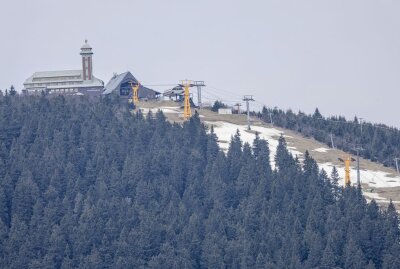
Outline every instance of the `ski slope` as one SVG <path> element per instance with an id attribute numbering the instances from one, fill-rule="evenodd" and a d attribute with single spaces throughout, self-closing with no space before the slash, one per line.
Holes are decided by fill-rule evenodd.
<path id="1" fill-rule="evenodd" d="M 325 153 L 329 151 L 331 149 L 327 148 L 322 147 L 318 148 L 311 150 L 315 152 Z"/>
<path id="2" fill-rule="evenodd" d="M 297 156 L 301 162 L 303 159 L 303 153 L 307 149 L 317 162 L 320 169 L 323 169 L 330 175 L 335 164 L 340 178 L 339 184 L 344 186 L 344 166 L 337 161 L 337 156 L 346 153 L 326 147 L 322 144 L 314 140 L 303 137 L 293 132 L 268 126 L 260 122 L 256 125 L 252 126 L 250 131 L 247 130 L 247 125 L 245 125 L 245 119 L 236 118 L 232 118 L 232 115 L 228 116 L 202 112 L 199 116 L 206 125 L 214 127 L 214 131 L 218 139 L 219 145 L 224 152 L 228 151 L 230 140 L 239 130 L 242 142 L 252 145 L 257 132 L 259 137 L 268 141 L 270 152 L 271 167 L 275 169 L 275 157 L 279 138 L 282 134 L 286 140 L 288 150 L 293 156 Z M 360 170 L 360 176 L 363 189 L 364 195 L 368 201 L 375 199 L 378 203 L 385 204 L 389 202 L 389 197 L 393 198 L 395 203 L 400 203 L 400 177 L 393 171 L 375 163 L 366 160 L 362 160 L 362 166 L 368 168 Z M 145 114 L 150 111 L 154 114 L 160 110 L 174 121 L 182 118 L 183 111 L 181 107 L 170 105 L 161 105 L 145 107 L 143 103 L 139 109 Z M 357 172 L 354 166 L 351 170 L 352 185 L 355 185 Z"/>
<path id="3" fill-rule="evenodd" d="M 290 137 L 280 130 L 271 127 L 261 126 L 251 126 L 252 131 L 247 131 L 247 126 L 220 121 L 215 122 L 205 121 L 208 126 L 213 126 L 215 134 L 218 138 L 218 142 L 221 148 L 226 152 L 227 152 L 231 138 L 238 130 L 240 134 L 242 142 L 252 145 L 256 131 L 259 135 L 259 137 L 268 141 L 270 150 L 270 157 L 272 168 L 276 167 L 274 161 L 278 144 L 278 140 L 281 135 L 286 138 Z M 360 172 L 361 184 L 369 186 L 364 189 L 369 189 L 369 191 L 364 191 L 364 196 L 369 200 L 374 199 L 381 202 L 390 202 L 387 198 L 382 197 L 378 194 L 370 191 L 374 189 L 400 187 L 400 177 L 383 171 L 361 170 Z M 295 145 L 287 141 L 288 143 L 288 151 L 294 156 L 298 156 L 301 161 L 303 153 L 298 150 Z M 330 162 L 320 162 L 316 159 L 320 168 L 325 170 L 329 176 L 334 165 Z M 317 152 L 321 154 L 327 154 L 331 149 L 322 147 L 318 147 L 314 149 L 310 149 L 310 152 Z M 340 178 L 343 179 L 345 173 L 343 165 L 336 165 Z M 351 168 L 351 174 L 353 179 L 352 184 L 355 185 L 356 181 L 357 170 L 355 168 Z M 343 185 L 345 180 L 340 180 L 339 184 Z"/>
<path id="4" fill-rule="evenodd" d="M 150 111 L 154 114 L 161 110 L 164 114 L 180 114 L 183 112 L 178 108 L 180 107 L 158 107 L 156 108 L 139 108 L 140 110 L 143 114 L 147 114 Z"/>
<path id="5" fill-rule="evenodd" d="M 251 131 L 248 131 L 246 125 L 239 125 L 221 121 L 215 122 L 204 122 L 210 126 L 214 126 L 214 131 L 218 138 L 221 149 L 227 152 L 228 150 L 231 137 L 235 135 L 238 130 L 243 143 L 248 143 L 252 145 L 257 133 L 261 139 L 267 140 L 269 144 L 271 165 L 275 168 L 275 159 L 276 151 L 278 144 L 278 140 L 281 134 L 286 137 L 281 131 L 274 128 L 268 128 L 257 126 L 252 126 Z M 291 154 L 299 156 L 303 155 L 301 152 L 297 151 L 295 147 L 288 145 L 288 149 Z"/>

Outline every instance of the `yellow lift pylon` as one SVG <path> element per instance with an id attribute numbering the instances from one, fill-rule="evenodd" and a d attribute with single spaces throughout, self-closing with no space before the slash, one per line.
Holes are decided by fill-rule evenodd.
<path id="1" fill-rule="evenodd" d="M 194 86 L 193 81 L 187 80 L 183 80 L 181 84 L 179 84 L 180 86 L 184 88 L 184 115 L 183 113 L 184 120 L 188 120 L 192 116 L 191 112 L 190 101 L 190 87 L 192 87 Z"/>
<path id="2" fill-rule="evenodd" d="M 132 101 L 134 105 L 137 105 L 139 103 L 138 92 L 140 85 L 139 81 L 138 83 L 134 85 L 131 81 L 130 84 L 132 88 Z"/>
<path id="3" fill-rule="evenodd" d="M 355 159 L 350 156 L 348 156 L 344 159 L 340 158 L 337 159 L 345 164 L 345 186 L 349 186 L 351 185 L 350 172 L 350 168 L 351 162 L 356 161 Z"/>

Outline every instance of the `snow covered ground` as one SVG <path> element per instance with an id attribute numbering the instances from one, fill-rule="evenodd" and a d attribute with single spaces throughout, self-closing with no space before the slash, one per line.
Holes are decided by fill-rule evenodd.
<path id="1" fill-rule="evenodd" d="M 269 128 L 258 126 L 251 126 L 251 132 L 247 131 L 247 125 L 239 125 L 226 122 L 219 121 L 217 122 L 204 122 L 208 125 L 214 127 L 214 131 L 218 138 L 220 147 L 226 152 L 228 150 L 231 137 L 235 135 L 238 129 L 240 134 L 242 142 L 252 145 L 254 140 L 256 136 L 255 132 L 257 132 L 260 138 L 267 140 L 269 144 L 271 165 L 274 167 L 275 164 L 274 161 L 278 144 L 278 140 L 282 132 L 274 128 Z M 302 156 L 302 152 L 297 151 L 295 147 L 288 145 L 288 150 L 294 155 Z M 286 136 L 283 134 L 284 138 Z"/>
<path id="2" fill-rule="evenodd" d="M 368 192 L 364 191 L 363 193 L 366 199 L 369 200 L 375 199 L 377 201 L 381 202 L 385 202 L 385 201 L 389 202 L 390 201 L 383 197 L 382 197 L 377 193 L 372 192 Z"/>
<path id="3" fill-rule="evenodd" d="M 381 200 L 385 200 L 387 199 L 382 197 L 377 193 L 370 192 L 366 192 L 363 194 L 369 198 L 370 199 Z"/>
<path id="4" fill-rule="evenodd" d="M 243 143 L 248 142 L 251 146 L 255 137 L 255 131 L 259 134 L 260 138 L 267 140 L 269 144 L 271 164 L 274 168 L 275 164 L 274 161 L 277 147 L 278 145 L 278 139 L 281 134 L 286 138 L 291 136 L 286 136 L 282 131 L 271 127 L 253 126 L 251 132 L 247 131 L 247 125 L 239 125 L 221 121 L 215 122 L 206 122 L 206 124 L 214 127 L 214 131 L 218 138 L 220 147 L 226 152 L 228 150 L 231 137 L 239 130 Z M 380 188 L 385 188 L 400 187 L 400 177 L 398 176 L 394 177 L 388 173 L 382 171 L 362 170 L 360 172 L 361 182 L 370 186 L 369 191 L 363 192 L 368 200 L 375 199 L 384 202 L 389 202 L 386 198 L 380 196 L 376 193 L 370 191 L 371 189 Z M 333 164 L 329 162 L 318 163 L 320 168 L 325 170 L 330 176 L 333 166 Z M 303 154 L 296 149 L 295 145 L 288 143 L 288 149 L 293 155 L 297 155 L 301 159 Z M 339 165 L 337 168 L 339 175 L 341 179 L 339 184 L 344 185 L 344 178 L 345 174 L 344 167 Z M 353 167 L 351 170 L 352 184 L 356 184 L 356 180 L 357 171 Z M 311 150 L 320 153 L 327 153 L 330 149 L 322 147 Z"/>
<path id="5" fill-rule="evenodd" d="M 318 148 L 311 150 L 317 152 L 321 153 L 325 153 L 329 151 L 331 149 L 327 148 L 321 147 L 319 148 Z"/>
<path id="6" fill-rule="evenodd" d="M 387 173 L 380 171 L 360 170 L 360 179 L 362 184 L 366 184 L 371 187 L 378 188 L 383 188 L 400 187 L 400 177 L 398 176 L 394 177 Z M 318 163 L 320 169 L 324 169 L 329 175 L 332 170 L 333 166 L 332 163 Z M 351 168 L 351 177 L 353 178 L 352 183 L 354 186 L 356 183 L 356 179 L 357 171 L 355 168 Z M 345 174 L 344 167 L 337 167 L 340 178 L 344 178 Z M 345 184 L 343 180 L 339 182 L 341 185 Z"/>
<path id="7" fill-rule="evenodd" d="M 156 113 L 160 110 L 164 113 L 177 114 L 182 113 L 182 112 L 179 107 L 158 107 L 156 108 L 139 108 L 143 114 L 147 114 L 150 111 L 155 114 Z"/>

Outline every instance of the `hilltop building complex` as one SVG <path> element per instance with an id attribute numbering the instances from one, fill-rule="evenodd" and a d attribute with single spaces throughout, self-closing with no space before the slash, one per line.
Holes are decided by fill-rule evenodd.
<path id="1" fill-rule="evenodd" d="M 93 62 L 92 58 L 93 54 L 92 48 L 85 39 L 85 43 L 81 48 L 80 54 L 82 59 L 82 65 L 81 69 L 77 70 L 47 71 L 41 72 L 36 72 L 25 81 L 24 84 L 23 93 L 28 95 L 45 93 L 46 94 L 80 95 L 97 96 L 111 94 L 116 94 L 124 99 L 132 98 L 132 87 L 139 83 L 133 75 L 128 71 L 119 75 L 115 74 L 110 80 L 104 88 L 104 82 L 93 75 Z M 142 100 L 151 100 L 159 98 L 161 93 L 141 85 L 140 84 L 138 91 L 138 98 Z"/>
<path id="2" fill-rule="evenodd" d="M 86 40 L 84 45 L 81 48 L 80 54 L 82 58 L 82 68 L 78 70 L 46 71 L 42 72 L 36 72 L 24 82 L 24 86 L 23 93 L 28 94 L 39 94 L 43 92 L 49 94 L 62 94 L 85 95 L 99 95 L 103 92 L 104 86 L 104 82 L 93 75 L 93 66 L 92 55 L 93 57 L 92 47 L 88 44 Z"/>

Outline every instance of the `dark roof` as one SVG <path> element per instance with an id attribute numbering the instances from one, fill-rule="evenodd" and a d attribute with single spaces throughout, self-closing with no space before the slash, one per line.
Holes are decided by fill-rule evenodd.
<path id="1" fill-rule="evenodd" d="M 128 71 L 118 75 L 114 75 L 114 77 L 110 79 L 110 80 L 105 87 L 105 89 L 102 94 L 109 94 L 115 91 L 119 91 L 121 84 L 127 83 L 131 82 L 135 84 L 138 83 L 138 82 L 134 76 Z M 154 90 L 141 85 L 140 84 L 139 91 L 139 98 L 141 98 L 146 97 L 150 95 L 149 93 L 154 93 L 155 95 L 162 94 L 159 92 Z"/>

